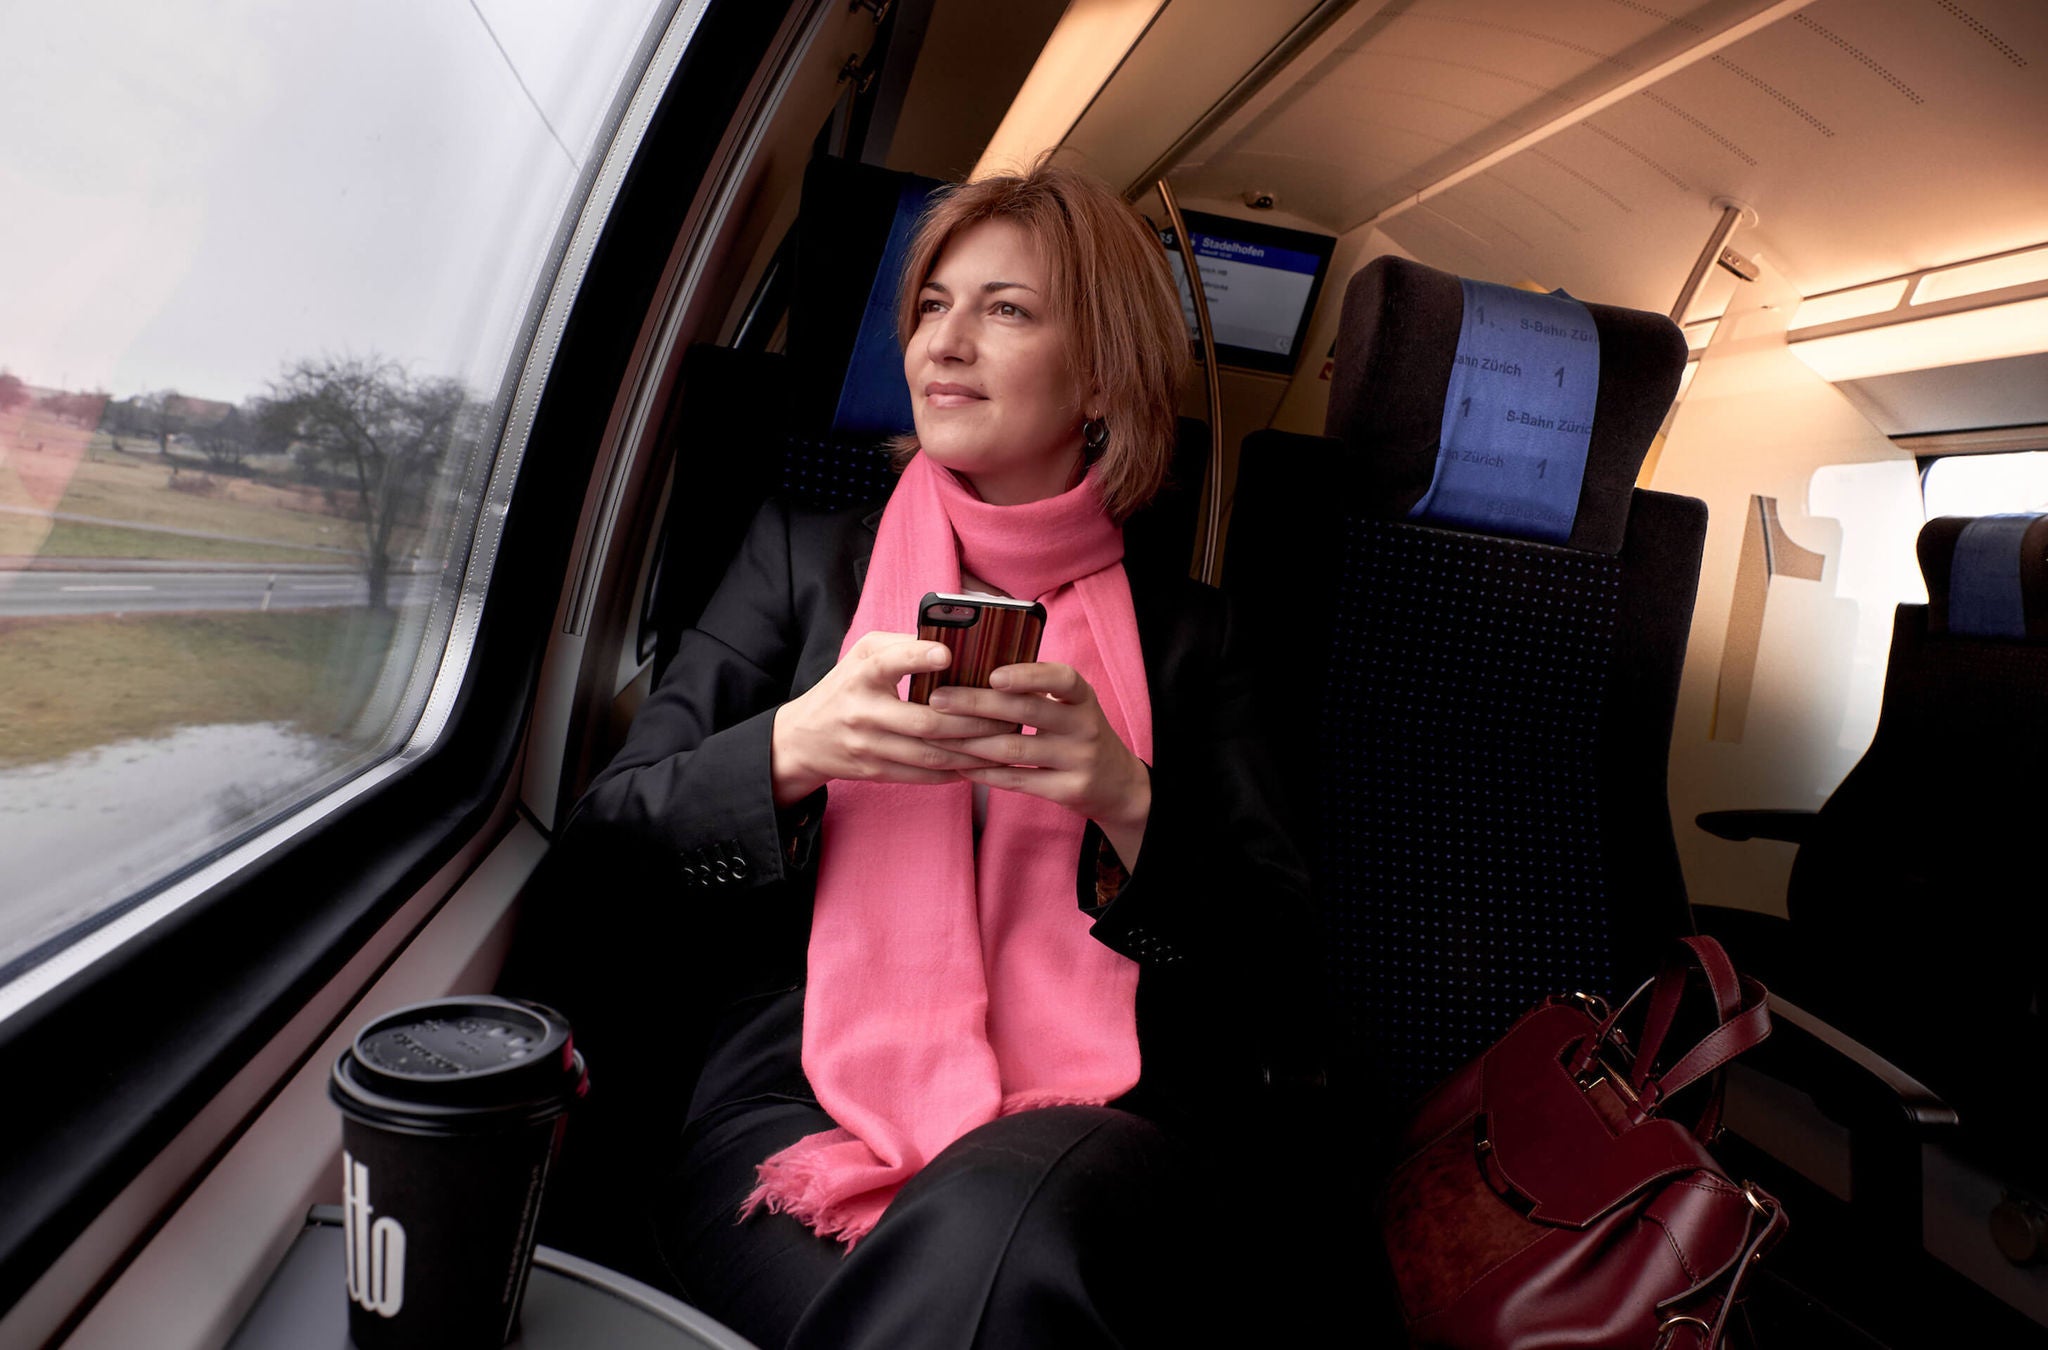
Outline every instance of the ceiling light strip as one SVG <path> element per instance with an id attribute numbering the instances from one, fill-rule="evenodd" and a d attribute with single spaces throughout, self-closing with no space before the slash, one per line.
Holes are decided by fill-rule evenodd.
<path id="1" fill-rule="evenodd" d="M 2048 246 L 2024 248 L 1928 272 L 1919 278 L 1913 289 L 1913 303 L 1923 304 L 2001 289 L 2010 286 L 2048 280 Z"/>
<path id="2" fill-rule="evenodd" d="M 1947 263 L 1806 297 L 1792 319 L 1789 339 L 1793 341 L 2033 298 L 2048 292 L 2048 246 L 2036 244 L 1961 262 Z M 1988 280 L 2005 284 L 1975 285 L 1953 290 L 1942 285 L 1964 279 Z M 1888 297 L 1881 303 L 1860 305 L 1857 296 Z"/>
<path id="3" fill-rule="evenodd" d="M 970 174 L 970 180 L 1024 172 L 1043 153 L 1062 144 L 1088 108 L 1143 39 L 1166 6 L 1166 0 L 1073 0 L 1061 17 Z"/>
<path id="4" fill-rule="evenodd" d="M 2048 297 L 2048 278 L 1981 292 L 1916 303 L 1904 298 L 1889 307 L 1830 321 L 1791 328 L 1787 340 L 1795 344 L 1839 335 L 1918 322 L 1950 315 L 1990 309 Z M 1900 294 L 1910 296 L 1916 287 L 1909 283 Z M 1915 283 L 1923 274 L 1912 274 L 1906 281 Z M 1817 300 L 1830 298 L 1824 295 L 1813 297 Z"/>
<path id="5" fill-rule="evenodd" d="M 1706 38 L 1647 71 L 1632 78 L 1391 205 L 1360 224 L 1373 228 L 1483 173 L 1519 153 L 1581 123 L 1588 118 L 1808 6 L 1814 0 L 1783 0 Z"/>

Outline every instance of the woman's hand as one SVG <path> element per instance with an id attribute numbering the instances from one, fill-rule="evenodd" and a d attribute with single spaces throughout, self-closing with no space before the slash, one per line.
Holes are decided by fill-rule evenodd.
<path id="1" fill-rule="evenodd" d="M 871 632 L 863 636 L 814 687 L 778 708 L 772 724 L 771 773 L 776 806 L 790 807 L 833 779 L 922 784 L 956 781 L 958 769 L 982 765 L 983 759 L 948 748 L 955 738 L 984 736 L 1003 730 L 1005 725 L 971 716 L 949 715 L 900 699 L 895 689 L 905 675 L 946 667 L 952 655 L 944 645 L 897 633 Z"/>
<path id="2" fill-rule="evenodd" d="M 1036 728 L 1036 735 L 1007 732 L 946 741 L 947 749 L 976 756 L 982 767 L 956 767 L 959 778 L 1024 793 L 1063 805 L 1097 823 L 1127 869 L 1135 867 L 1151 805 L 1150 770 L 1122 741 L 1110 725 L 1091 686 L 1068 664 L 1042 662 L 1001 667 L 992 674 L 990 690 L 951 685 L 932 694 L 933 709 Z"/>

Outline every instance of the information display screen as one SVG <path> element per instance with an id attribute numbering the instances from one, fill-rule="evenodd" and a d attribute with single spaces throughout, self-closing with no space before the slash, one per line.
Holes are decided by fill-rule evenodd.
<path id="1" fill-rule="evenodd" d="M 1291 373 L 1335 244 L 1332 237 L 1189 211 L 1184 215 L 1203 283 L 1220 364 Z M 1164 232 L 1191 337 L 1200 337 L 1183 254 L 1174 249 L 1170 231 Z"/>

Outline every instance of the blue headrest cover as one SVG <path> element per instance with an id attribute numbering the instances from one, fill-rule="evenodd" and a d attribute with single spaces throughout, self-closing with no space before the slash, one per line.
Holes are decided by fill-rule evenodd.
<path id="1" fill-rule="evenodd" d="M 1977 636 L 2025 638 L 2027 631 L 2022 574 L 2024 540 L 2030 528 L 2043 517 L 2037 512 L 1982 516 L 1966 524 L 1956 541 L 1948 588 L 1948 631 Z"/>
<path id="2" fill-rule="evenodd" d="M 891 435 L 909 430 L 913 424 L 910 397 L 904 374 L 904 357 L 897 338 L 895 317 L 899 286 L 915 230 L 933 186 L 928 179 L 908 178 L 900 187 L 895 214 L 865 306 L 833 418 L 833 431 L 852 436 Z"/>
<path id="3" fill-rule="evenodd" d="M 1585 473 L 1600 380 L 1599 339 L 1593 317 L 1584 305 L 1560 292 L 1545 295 L 1462 278 L 1463 312 L 1430 487 L 1409 512 L 1411 518 L 1498 535 L 1562 544 L 1572 535 Z"/>

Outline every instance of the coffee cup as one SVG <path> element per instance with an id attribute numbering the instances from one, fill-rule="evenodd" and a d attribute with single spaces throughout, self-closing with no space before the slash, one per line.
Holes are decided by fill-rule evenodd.
<path id="1" fill-rule="evenodd" d="M 541 1005 L 482 995 L 444 999 L 400 1008 L 365 1025 L 334 1066 L 328 1090 L 343 1114 L 345 1271 L 351 1338 L 360 1350 L 497 1350 L 509 1339 L 525 1289 L 545 1184 L 571 1107 L 587 1090 L 587 1075 L 565 1019 Z"/>

